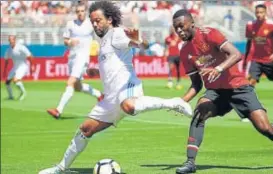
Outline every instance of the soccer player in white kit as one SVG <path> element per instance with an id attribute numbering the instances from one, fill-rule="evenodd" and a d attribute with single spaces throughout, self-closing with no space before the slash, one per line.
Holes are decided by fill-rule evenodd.
<path id="1" fill-rule="evenodd" d="M 121 13 L 118 7 L 109 1 L 97 1 L 90 6 L 90 19 L 97 35 L 101 38 L 99 58 L 99 69 L 100 77 L 103 83 L 104 89 L 104 97 L 92 110 L 87 118 L 80 127 L 67 149 L 61 162 L 55 167 L 40 171 L 39 174 L 58 174 L 67 171 L 79 153 L 83 151 L 87 145 L 89 140 L 94 134 L 107 128 L 114 124 L 122 118 L 122 111 L 130 115 L 135 115 L 141 112 L 149 110 L 154 110 L 166 108 L 190 116 L 192 115 L 192 110 L 190 105 L 182 100 L 180 97 L 168 99 L 164 99 L 156 97 L 143 96 L 142 82 L 137 77 L 132 62 L 132 54 L 131 47 L 148 47 L 148 42 L 140 42 L 137 35 L 139 31 L 133 30 L 126 30 L 126 32 L 121 28 L 119 26 L 121 22 Z"/>
<path id="2" fill-rule="evenodd" d="M 6 76 L 7 72 L 8 63 L 8 59 L 12 58 L 13 62 L 13 66 L 11 70 L 8 75 L 6 82 L 6 85 L 8 93 L 8 99 L 14 99 L 13 93 L 11 85 L 11 81 L 12 83 L 13 81 L 20 91 L 19 101 L 20 99 L 20 101 L 24 99 L 26 95 L 26 91 L 22 82 L 23 77 L 27 74 L 29 70 L 29 66 L 27 62 L 27 59 L 29 59 L 31 66 L 33 58 L 30 52 L 27 47 L 20 43 L 16 42 L 16 36 L 14 35 L 9 35 L 9 38 L 10 46 L 7 50 L 5 54 L 4 76 Z"/>
<path id="3" fill-rule="evenodd" d="M 90 21 L 86 16 L 86 6 L 83 4 L 78 4 L 76 7 L 77 20 L 68 21 L 63 35 L 64 39 L 64 44 L 69 47 L 69 54 L 68 58 L 69 58 L 68 64 L 70 77 L 69 77 L 65 91 L 62 96 L 57 107 L 53 109 L 48 109 L 47 112 L 55 118 L 59 118 L 65 106 L 73 95 L 75 90 L 77 91 L 81 91 L 96 97 L 99 100 L 101 100 L 103 96 L 102 96 L 101 92 L 96 89 L 92 88 L 88 83 L 81 83 L 82 77 L 86 70 L 89 63 L 90 53 L 90 46 L 92 38 L 93 29 L 92 25 Z"/>

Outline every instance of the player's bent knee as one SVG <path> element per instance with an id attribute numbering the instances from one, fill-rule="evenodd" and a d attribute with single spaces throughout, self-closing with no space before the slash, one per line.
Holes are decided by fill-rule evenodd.
<path id="1" fill-rule="evenodd" d="M 87 137 L 88 138 L 92 137 L 95 133 L 93 130 L 93 129 L 92 125 L 88 124 L 82 124 L 80 127 L 81 132 L 82 130 L 83 135 Z"/>
<path id="2" fill-rule="evenodd" d="M 134 105 L 134 101 L 130 99 L 127 99 L 121 103 L 121 107 L 124 112 L 130 115 L 134 115 L 134 109 L 135 111 Z"/>

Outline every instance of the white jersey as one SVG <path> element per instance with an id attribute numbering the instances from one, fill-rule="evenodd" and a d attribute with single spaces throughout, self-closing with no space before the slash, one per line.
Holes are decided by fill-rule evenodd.
<path id="1" fill-rule="evenodd" d="M 81 54 L 88 55 L 87 59 L 88 57 L 89 59 L 90 51 L 90 44 L 91 46 L 93 28 L 89 18 L 87 18 L 82 22 L 80 21 L 76 19 L 77 20 L 68 21 L 64 31 L 63 36 L 65 38 L 74 38 L 79 40 L 79 44 L 73 47 L 71 47 L 69 48 L 70 52 L 69 56 L 70 58 L 77 57 L 82 58 L 82 56 L 74 56 L 77 54 Z"/>
<path id="2" fill-rule="evenodd" d="M 27 65 L 27 57 L 31 56 L 31 54 L 27 47 L 21 44 L 17 43 L 16 44 L 14 47 L 14 48 L 9 47 L 5 54 L 5 59 L 11 58 L 13 60 L 13 64 L 15 68 L 18 67 L 22 66 Z"/>
<path id="3" fill-rule="evenodd" d="M 126 83 L 132 79 L 136 79 L 137 77 L 133 65 L 132 61 L 133 57 L 131 48 L 129 46 L 130 39 L 128 38 L 123 29 L 118 27 L 119 28 L 113 28 L 109 30 L 106 34 L 100 41 L 100 50 L 98 58 L 99 66 L 100 77 L 103 83 L 104 90 L 104 94 L 108 95 L 112 93 L 112 94 L 120 88 Z"/>

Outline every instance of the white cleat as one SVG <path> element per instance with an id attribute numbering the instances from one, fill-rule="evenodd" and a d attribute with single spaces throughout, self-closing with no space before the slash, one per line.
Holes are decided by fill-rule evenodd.
<path id="1" fill-rule="evenodd" d="M 183 115 L 190 117 L 192 117 L 193 113 L 192 109 L 189 103 L 185 102 L 182 98 L 178 97 L 172 99 L 174 103 L 174 106 L 172 110 L 176 111 L 177 112 L 182 114 Z"/>
<path id="2" fill-rule="evenodd" d="M 26 93 L 21 93 L 19 97 L 19 101 L 21 101 L 25 99 L 26 95 Z"/>
<path id="3" fill-rule="evenodd" d="M 57 166 L 51 168 L 45 169 L 39 172 L 39 174 L 64 174 L 67 172 L 63 170 L 59 167 Z"/>
<path id="4" fill-rule="evenodd" d="M 245 122 L 246 123 L 251 121 L 247 118 L 243 118 L 242 120 L 241 118 L 241 122 Z"/>

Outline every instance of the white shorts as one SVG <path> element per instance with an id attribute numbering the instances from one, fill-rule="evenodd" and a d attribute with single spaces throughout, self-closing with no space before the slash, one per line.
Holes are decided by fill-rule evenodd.
<path id="1" fill-rule="evenodd" d="M 115 97 L 111 94 L 111 96 L 105 96 L 103 100 L 96 104 L 89 114 L 89 117 L 93 119 L 108 123 L 113 123 L 115 126 L 125 115 L 125 113 L 121 110 L 120 105 L 124 100 L 129 98 L 132 97 L 136 97 L 143 96 L 143 90 L 141 81 L 137 79 L 138 80 L 131 81 L 122 86 L 122 88 L 116 92 Z"/>
<path id="2" fill-rule="evenodd" d="M 83 76 L 86 71 L 86 70 L 88 66 L 88 61 L 86 61 L 86 57 L 83 56 L 81 57 L 80 58 L 81 54 L 78 54 L 74 56 L 69 58 L 68 64 L 69 72 L 69 76 L 70 76 L 83 80 Z"/>
<path id="3" fill-rule="evenodd" d="M 28 65 L 26 65 L 22 64 L 24 65 L 20 65 L 16 67 L 14 67 L 12 68 L 8 75 L 7 80 L 10 80 L 14 78 L 18 79 L 22 79 L 28 72 L 29 68 Z"/>

